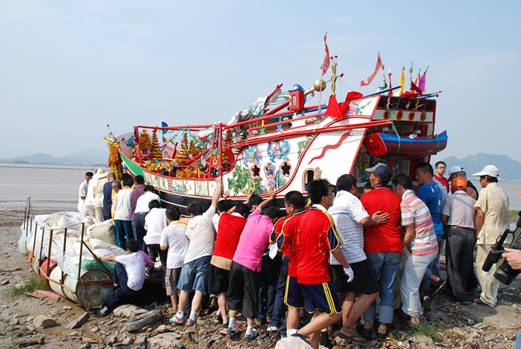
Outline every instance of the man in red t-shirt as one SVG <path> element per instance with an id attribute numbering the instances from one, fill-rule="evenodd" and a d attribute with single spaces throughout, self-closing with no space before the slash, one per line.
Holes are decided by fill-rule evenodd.
<path id="1" fill-rule="evenodd" d="M 290 250 L 283 251 L 281 266 L 277 281 L 275 298 L 272 315 L 267 331 L 272 332 L 280 331 L 281 335 L 286 335 L 284 323 L 284 314 L 285 292 L 288 275 L 295 276 L 293 270 L 291 274 L 288 274 Z M 285 208 L 288 215 L 279 219 L 274 225 L 273 231 L 270 237 L 270 243 L 274 243 L 278 242 L 278 238 L 284 235 L 284 229 L 291 230 L 291 226 L 297 224 L 300 214 L 305 211 L 306 201 L 302 193 L 295 191 L 289 191 L 284 197 Z M 288 318 L 291 317 L 291 308 L 288 311 Z M 296 332 L 297 325 L 295 328 L 294 332 Z M 297 311 L 297 320 L 298 318 L 298 309 Z M 294 269 L 293 264 L 292 269 Z"/>
<path id="2" fill-rule="evenodd" d="M 366 228 L 364 236 L 364 250 L 375 274 L 379 287 L 380 308 L 379 315 L 379 325 L 377 332 L 377 338 L 385 338 L 388 332 L 388 327 L 393 321 L 393 309 L 394 292 L 402 251 L 402 243 L 400 226 L 401 208 L 400 210 L 401 198 L 386 186 L 391 178 L 391 169 L 385 164 L 379 163 L 373 167 L 365 170 L 370 176 L 370 182 L 373 189 L 361 196 L 361 201 L 368 214 L 371 215 L 378 211 L 389 214 L 389 220 L 382 224 Z M 374 321 L 376 316 L 376 306 L 374 302 L 363 315 L 364 326 L 358 330 L 365 338 L 372 335 Z"/>
<path id="3" fill-rule="evenodd" d="M 314 180 L 308 184 L 308 193 L 313 206 L 303 213 L 295 216 L 297 224 L 291 226 L 293 219 L 287 221 L 283 229 L 282 251 L 289 251 L 290 259 L 289 276 L 286 291 L 286 303 L 289 307 L 297 309 L 305 307 L 307 311 L 314 312 L 313 319 L 293 335 L 305 341 L 308 337 L 312 347 L 318 348 L 321 330 L 338 321 L 341 317 L 341 306 L 329 275 L 329 253 L 333 254 L 343 267 L 349 281 L 353 279 L 353 272 L 338 246 L 341 242 L 332 218 L 326 210 L 333 204 L 334 196 L 331 186 L 326 180 Z M 288 317 L 288 336 L 290 333 L 289 329 L 295 326 Z M 296 262 L 296 269 L 291 268 Z"/>
<path id="4" fill-rule="evenodd" d="M 219 312 L 222 318 L 223 325 L 226 329 L 228 325 L 228 319 L 226 307 L 226 292 L 228 288 L 229 276 L 233 257 L 239 241 L 241 234 L 246 223 L 246 218 L 249 212 L 249 207 L 242 203 L 237 203 L 230 211 L 222 213 L 219 218 L 217 233 L 212 257 L 210 262 L 209 287 L 209 293 L 216 295 L 219 307 Z"/>
<path id="5" fill-rule="evenodd" d="M 446 171 L 446 163 L 442 161 L 439 161 L 435 163 L 435 170 L 434 179 L 439 183 L 445 188 L 446 192 L 449 192 L 449 184 L 448 180 L 444 177 L 444 175 Z"/>

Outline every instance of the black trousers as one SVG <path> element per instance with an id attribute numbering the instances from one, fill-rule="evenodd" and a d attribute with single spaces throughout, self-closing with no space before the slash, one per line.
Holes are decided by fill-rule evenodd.
<path id="1" fill-rule="evenodd" d="M 131 304 L 137 301 L 137 298 L 140 292 L 128 288 L 127 284 L 128 278 L 127 273 L 123 265 L 117 262 L 114 267 L 113 278 L 114 283 L 117 285 L 113 292 L 108 297 L 105 301 L 105 306 L 112 310 L 119 306 L 123 304 Z"/>
<path id="2" fill-rule="evenodd" d="M 151 245 L 146 245 L 148 252 L 148 253 L 153 260 L 155 262 L 158 256 L 159 256 L 161 263 L 161 265 L 165 268 L 166 268 L 166 264 L 168 251 L 166 250 L 161 250 L 159 244 L 149 244 Z"/>
<path id="3" fill-rule="evenodd" d="M 259 279 L 259 273 L 243 266 L 235 262 L 232 262 L 232 266 L 230 272 L 228 289 L 226 295 L 227 303 L 230 310 L 239 311 L 246 317 L 251 319 L 255 317 L 257 310 L 257 302 Z"/>
<path id="4" fill-rule="evenodd" d="M 446 259 L 448 281 L 454 297 L 459 301 L 470 301 L 471 299 L 468 293 L 474 288 L 473 281 L 475 279 L 473 265 L 473 253 L 476 243 L 475 230 L 455 226 L 451 226 L 448 233 L 447 242 L 447 248 Z"/>
<path id="5" fill-rule="evenodd" d="M 134 216 L 132 223 L 133 233 L 134 231 L 134 237 L 139 243 L 139 249 L 145 251 L 145 244 L 143 238 L 146 234 L 146 231 L 144 227 L 145 223 L 145 220 L 147 213 L 136 213 Z"/>

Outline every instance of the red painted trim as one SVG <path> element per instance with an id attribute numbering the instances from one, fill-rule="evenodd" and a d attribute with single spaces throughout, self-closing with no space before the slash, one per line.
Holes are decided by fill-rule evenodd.
<path id="1" fill-rule="evenodd" d="M 336 149 L 341 146 L 342 142 L 350 135 L 350 130 L 349 130 L 345 133 L 344 133 L 336 143 L 332 145 L 328 145 L 323 148 L 321 153 L 320 155 L 313 158 L 308 162 L 308 166 L 309 165 L 315 160 L 317 160 L 323 158 L 327 151 L 331 149 Z"/>

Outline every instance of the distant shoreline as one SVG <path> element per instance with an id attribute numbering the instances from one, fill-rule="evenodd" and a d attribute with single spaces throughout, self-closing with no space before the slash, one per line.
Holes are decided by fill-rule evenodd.
<path id="1" fill-rule="evenodd" d="M 0 167 L 19 168 L 24 168 L 47 169 L 65 169 L 63 170 L 83 169 L 87 170 L 92 169 L 99 168 L 97 167 L 107 168 L 107 164 L 62 164 L 40 163 L 21 163 L 23 162 L 18 163 L 6 162 L 4 163 L 0 162 Z"/>

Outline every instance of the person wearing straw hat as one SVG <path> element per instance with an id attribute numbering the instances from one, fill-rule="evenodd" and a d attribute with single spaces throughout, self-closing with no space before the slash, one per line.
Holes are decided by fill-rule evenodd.
<path id="1" fill-rule="evenodd" d="M 509 216 L 508 212 L 509 204 L 509 198 L 503 189 L 498 185 L 499 169 L 493 165 L 487 165 L 480 171 L 472 175 L 479 178 L 479 182 L 482 188 L 478 199 L 475 204 L 476 210 L 477 251 L 475 266 L 478 279 L 482 289 L 480 297 L 475 300 L 475 303 L 492 307 L 496 306 L 499 281 L 493 277 L 496 270 L 495 263 L 488 272 L 483 271 L 482 267 L 486 258 L 498 236 L 502 234 L 505 230 L 509 228 Z"/>

